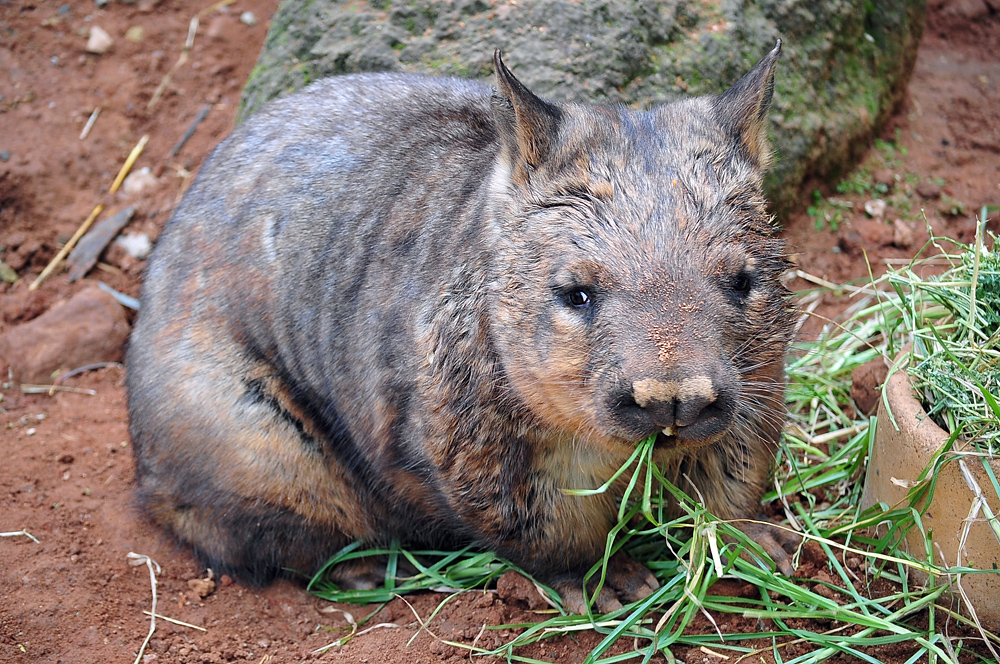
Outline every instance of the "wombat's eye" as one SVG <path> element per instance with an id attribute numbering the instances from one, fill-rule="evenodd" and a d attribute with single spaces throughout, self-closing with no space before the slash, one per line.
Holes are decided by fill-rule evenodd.
<path id="1" fill-rule="evenodd" d="M 590 294 L 587 290 L 578 288 L 568 291 L 563 297 L 566 304 L 574 308 L 581 309 L 589 308 L 592 304 L 592 299 Z"/>
<path id="2" fill-rule="evenodd" d="M 744 271 L 736 275 L 731 282 L 731 287 L 738 295 L 745 296 L 752 290 L 753 284 L 752 276 Z"/>

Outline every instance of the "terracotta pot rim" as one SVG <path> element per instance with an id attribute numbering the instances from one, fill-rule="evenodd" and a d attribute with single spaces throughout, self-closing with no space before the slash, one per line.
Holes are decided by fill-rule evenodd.
<path id="1" fill-rule="evenodd" d="M 902 363 L 896 360 L 897 370 L 891 373 L 883 385 L 884 397 L 883 406 L 888 405 L 889 412 L 879 422 L 879 426 L 893 426 L 894 421 L 898 430 L 919 440 L 922 449 L 927 451 L 936 450 L 948 439 L 949 434 L 930 417 L 916 394 L 906 368 L 910 362 Z M 898 353 L 897 358 L 909 352 L 909 344 Z M 891 418 L 887 417 L 891 412 Z"/>

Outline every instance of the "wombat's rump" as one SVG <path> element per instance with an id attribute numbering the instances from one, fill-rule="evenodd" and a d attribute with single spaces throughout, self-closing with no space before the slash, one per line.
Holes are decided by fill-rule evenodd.
<path id="1" fill-rule="evenodd" d="M 236 129 L 209 159 L 156 244 L 127 360 L 127 381 L 140 503 L 148 515 L 195 549 L 211 567 L 264 583 L 285 567 L 310 573 L 339 548 L 358 538 L 440 548 L 475 542 L 507 557 L 563 592 L 568 609 L 582 611 L 581 575 L 601 557 L 621 490 L 590 496 L 566 495 L 565 488 L 597 488 L 624 462 L 638 440 L 658 432 L 659 459 L 668 473 L 722 518 L 756 518 L 782 425 L 783 358 L 790 333 L 790 316 L 779 277 L 787 264 L 760 189 L 769 158 L 765 122 L 780 44 L 725 94 L 664 105 L 649 111 L 549 103 L 524 88 L 496 56 L 497 89 L 468 81 L 388 74 L 328 78 L 270 106 Z M 649 594 L 657 583 L 645 569 L 621 554 L 612 560 L 608 589 L 597 600 L 601 610 Z M 786 572 L 791 568 L 778 530 L 747 526 Z M 341 570 L 340 583 L 361 586 L 371 583 L 362 570 Z"/>

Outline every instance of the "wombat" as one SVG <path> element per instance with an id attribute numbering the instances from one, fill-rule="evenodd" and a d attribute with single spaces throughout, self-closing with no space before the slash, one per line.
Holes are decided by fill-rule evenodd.
<path id="1" fill-rule="evenodd" d="M 502 555 L 561 592 L 568 611 L 584 612 L 583 575 L 602 556 L 623 487 L 584 497 L 563 490 L 599 487 L 621 466 L 641 439 L 656 434 L 656 458 L 668 475 L 723 519 L 756 519 L 783 423 L 783 360 L 791 332 L 791 314 L 780 278 L 788 263 L 762 194 L 762 177 L 771 157 L 765 133 L 779 44 L 724 94 L 665 104 L 648 111 L 548 102 L 531 93 L 494 54 L 496 88 L 470 81 L 386 73 L 331 77 L 270 105 L 237 129 L 211 155 L 156 243 L 127 357 L 127 384 L 139 501 L 146 514 L 196 550 L 206 564 L 250 583 L 266 583 L 286 567 L 308 573 L 353 540 L 438 548 L 475 544 Z M 624 554 L 614 556 L 595 608 L 605 611 L 647 595 L 658 586 L 650 572 Z M 791 541 L 770 525 L 744 525 L 788 574 Z M 345 587 L 372 587 L 376 570 L 360 565 L 334 572 Z"/>

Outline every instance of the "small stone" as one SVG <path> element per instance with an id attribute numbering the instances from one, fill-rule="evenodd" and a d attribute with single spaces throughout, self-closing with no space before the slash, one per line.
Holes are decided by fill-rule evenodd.
<path id="1" fill-rule="evenodd" d="M 64 4 L 59 7 L 58 12 L 59 16 L 66 16 L 70 11 L 72 7 L 68 4 Z"/>
<path id="2" fill-rule="evenodd" d="M 17 272 L 6 263 L 0 260 L 0 280 L 9 283 L 15 283 L 19 278 Z"/>
<path id="3" fill-rule="evenodd" d="M 879 219 L 883 217 L 887 206 L 886 202 L 881 199 L 874 199 L 866 202 L 864 205 L 865 212 L 872 218 Z"/>
<path id="4" fill-rule="evenodd" d="M 835 600 L 840 597 L 840 593 L 825 584 L 816 583 L 813 587 L 813 591 L 817 594 L 832 600 Z"/>
<path id="5" fill-rule="evenodd" d="M 104 7 L 108 4 L 110 0 L 94 0 L 95 2 L 95 6 L 99 9 Z"/>
<path id="6" fill-rule="evenodd" d="M 935 199 L 941 196 L 941 187 L 933 182 L 923 182 L 917 186 L 916 192 L 924 199 Z"/>
<path id="7" fill-rule="evenodd" d="M 73 455 L 69 453 L 65 453 L 58 457 L 58 462 L 66 464 L 72 464 L 75 459 Z"/>
<path id="8" fill-rule="evenodd" d="M 127 40 L 134 43 L 138 43 L 143 40 L 145 33 L 143 26 L 133 26 L 128 28 L 125 34 L 126 41 Z"/>
<path id="9" fill-rule="evenodd" d="M 881 184 L 887 187 L 893 187 L 895 184 L 895 173 L 889 169 L 879 169 L 874 172 L 873 179 L 876 184 Z"/>
<path id="10" fill-rule="evenodd" d="M 81 291 L 70 299 L 57 304 L 37 318 L 12 328 L 0 337 L 0 357 L 5 359 L 15 380 L 21 382 L 46 384 L 56 369 L 72 369 L 95 362 L 117 361 L 121 358 L 124 344 L 130 330 L 123 307 L 113 297 L 94 286 Z"/>
<path id="11" fill-rule="evenodd" d="M 150 167 L 145 167 L 129 174 L 122 183 L 122 192 L 130 196 L 138 194 L 158 184 L 159 180 L 151 171 Z"/>
<path id="12" fill-rule="evenodd" d="M 214 17 L 208 24 L 205 31 L 205 35 L 212 40 L 224 40 L 227 26 L 232 22 L 232 17 L 228 15 L 220 15 Z"/>
<path id="13" fill-rule="evenodd" d="M 129 256 L 137 260 L 146 260 L 152 249 L 152 243 L 147 235 L 143 233 L 125 233 L 117 237 L 114 241 L 115 244 L 121 246 Z"/>
<path id="14" fill-rule="evenodd" d="M 429 651 L 440 659 L 445 660 L 451 658 L 456 652 L 455 648 L 452 646 L 439 640 L 434 640 L 429 645 Z"/>
<path id="15" fill-rule="evenodd" d="M 4 151 L 0 151 L 0 161 L 5 162 L 9 161 L 9 160 L 11 156 L 11 152 L 6 150 L 2 150 Z"/>
<path id="16" fill-rule="evenodd" d="M 851 221 L 850 226 L 844 230 L 838 242 L 839 251 L 852 256 L 862 256 L 865 251 L 873 247 L 889 246 L 892 242 L 892 229 L 882 221 L 864 218 Z"/>
<path id="17" fill-rule="evenodd" d="M 205 579 L 192 579 L 188 581 L 189 587 L 193 590 L 203 599 L 209 596 L 215 591 L 216 585 L 214 581 Z"/>
<path id="18" fill-rule="evenodd" d="M 85 51 L 96 54 L 102 54 L 108 51 L 113 44 L 113 40 L 109 34 L 103 29 L 96 25 L 90 27 L 90 33 Z"/>
<path id="19" fill-rule="evenodd" d="M 892 244 L 897 247 L 904 249 L 910 248 L 914 243 L 914 230 L 911 225 L 901 220 L 896 219 L 893 224 L 893 240 Z"/>
<path id="20" fill-rule="evenodd" d="M 250 11 L 245 11 L 240 14 L 239 20 L 243 23 L 248 26 L 252 26 L 256 25 L 257 21 L 256 17 L 254 13 Z"/>
<path id="21" fill-rule="evenodd" d="M 862 254 L 864 246 L 864 241 L 860 234 L 854 230 L 846 230 L 838 240 L 838 244 L 831 250 L 835 253 L 844 253 L 853 256 L 858 256 Z"/>

